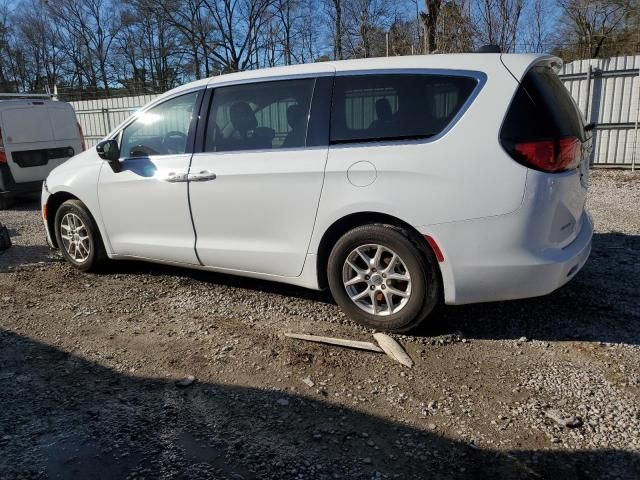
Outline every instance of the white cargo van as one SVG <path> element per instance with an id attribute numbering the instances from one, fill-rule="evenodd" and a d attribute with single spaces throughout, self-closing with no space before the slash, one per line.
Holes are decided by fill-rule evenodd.
<path id="1" fill-rule="evenodd" d="M 7 208 L 12 202 L 16 195 L 36 192 L 40 192 L 43 181 L 52 169 L 63 163 L 64 161 L 85 149 L 83 137 L 72 106 L 68 103 L 44 98 L 13 98 L 3 93 L 0 97 L 0 209 Z"/>

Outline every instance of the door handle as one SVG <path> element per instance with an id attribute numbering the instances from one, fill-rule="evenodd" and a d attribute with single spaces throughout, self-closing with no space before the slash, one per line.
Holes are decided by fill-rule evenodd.
<path id="1" fill-rule="evenodd" d="M 172 183 L 182 182 L 186 182 L 188 179 L 188 175 L 185 173 L 179 173 L 171 172 L 162 180 Z"/>
<path id="2" fill-rule="evenodd" d="M 188 175 L 188 180 L 191 181 L 208 181 L 216 179 L 216 174 L 211 172 L 207 170 L 204 170 L 197 173 L 192 173 Z"/>

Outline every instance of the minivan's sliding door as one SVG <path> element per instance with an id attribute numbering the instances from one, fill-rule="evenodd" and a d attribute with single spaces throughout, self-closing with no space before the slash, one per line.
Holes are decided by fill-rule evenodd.
<path id="1" fill-rule="evenodd" d="M 294 277 L 301 273 L 313 228 L 322 186 L 328 147 L 328 108 L 332 77 L 321 77 L 257 82 L 216 88 L 212 98 L 206 130 L 203 134 L 204 152 L 194 154 L 189 174 L 189 190 L 192 215 L 197 236 L 196 245 L 197 254 L 204 265 L 216 268 Z"/>

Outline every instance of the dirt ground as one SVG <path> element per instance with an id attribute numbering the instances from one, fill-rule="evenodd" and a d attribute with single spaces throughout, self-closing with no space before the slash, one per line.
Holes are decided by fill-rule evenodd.
<path id="1" fill-rule="evenodd" d="M 416 363 L 410 370 L 380 354 L 312 344 L 284 337 L 286 331 L 371 340 L 371 332 L 349 322 L 326 294 L 265 282 L 139 263 L 114 263 L 105 274 L 82 274 L 72 269 L 46 246 L 36 201 L 26 202 L 0 214 L 0 222 L 8 225 L 15 246 L 0 255 L 0 479 L 197 478 L 235 479 L 434 478 L 640 478 L 640 174 L 601 170 L 593 173 L 589 204 L 597 228 L 590 260 L 573 281 L 548 297 L 512 302 L 439 308 L 421 335 L 396 336 Z M 564 427 L 549 417 L 551 409 L 572 417 L 576 427 Z M 191 375 L 197 379 L 189 386 L 177 386 L 176 381 Z"/>

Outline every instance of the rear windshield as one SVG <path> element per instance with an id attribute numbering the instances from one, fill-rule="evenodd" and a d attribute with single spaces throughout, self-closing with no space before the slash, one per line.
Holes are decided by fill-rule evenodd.
<path id="1" fill-rule="evenodd" d="M 18 144 L 36 142 L 50 142 L 58 140 L 78 140 L 79 134 L 75 113 L 71 106 L 67 103 L 54 101 L 34 101 L 29 104 L 24 103 L 4 110 L 0 112 L 4 133 L 4 140 L 10 144 Z"/>
<path id="2" fill-rule="evenodd" d="M 530 70 L 523 79 L 513 99 L 503 125 L 501 135 L 503 140 L 518 140 L 525 139 L 530 140 L 551 139 L 574 136 L 584 141 L 586 137 L 582 117 L 569 93 L 553 70 L 549 67 L 537 66 Z"/>
<path id="3" fill-rule="evenodd" d="M 338 143 L 432 137 L 443 131 L 463 106 L 479 82 L 472 77 L 425 74 L 383 74 L 376 75 L 338 76 L 335 80 L 332 104 L 331 135 L 331 143 Z"/>

